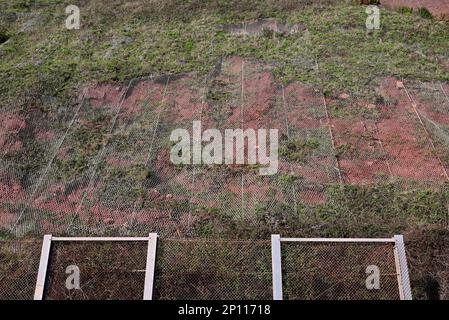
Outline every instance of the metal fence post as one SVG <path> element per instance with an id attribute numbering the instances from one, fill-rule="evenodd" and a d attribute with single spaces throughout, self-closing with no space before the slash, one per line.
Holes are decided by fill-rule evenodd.
<path id="1" fill-rule="evenodd" d="M 399 287 L 399 291 L 401 300 L 412 300 L 412 296 L 409 277 L 405 248 L 403 237 L 402 235 L 394 235 L 395 245 L 395 257 L 398 276 Z"/>
<path id="2" fill-rule="evenodd" d="M 49 257 L 51 245 L 52 235 L 44 235 L 40 259 L 38 274 L 36 283 L 34 296 L 34 300 L 42 300 L 45 286 L 46 275 L 47 271 Z"/>
<path id="3" fill-rule="evenodd" d="M 282 279 L 281 256 L 281 244 L 280 235 L 271 235 L 272 258 L 272 268 L 273 290 L 273 300 L 283 300 L 282 285 Z"/>
<path id="4" fill-rule="evenodd" d="M 152 300 L 153 290 L 154 278 L 156 258 L 157 240 L 157 233 L 150 233 L 148 239 L 148 245 L 147 254 L 146 267 L 145 276 L 144 293 L 143 300 Z"/>

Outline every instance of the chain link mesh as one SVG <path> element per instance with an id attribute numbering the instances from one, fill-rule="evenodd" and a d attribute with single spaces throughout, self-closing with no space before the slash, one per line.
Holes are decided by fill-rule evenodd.
<path id="1" fill-rule="evenodd" d="M 126 300 L 141 300 L 143 296 L 146 262 L 147 246 L 148 242 L 144 241 L 128 242 L 107 241 L 95 242 L 63 242 L 53 241 L 52 245 L 47 273 L 46 289 L 44 295 L 44 299 L 93 300 L 121 299 Z M 65 272 L 68 266 L 75 266 L 79 268 L 80 284 L 80 289 L 68 289 L 65 282 L 70 275 Z"/>
<path id="2" fill-rule="evenodd" d="M 254 299 L 272 299 L 271 258 L 270 241 L 235 241 L 219 240 L 215 241 L 179 240 L 162 240 L 158 248 L 154 299 L 183 299 L 196 300 L 219 299 L 231 300 Z"/>
<path id="3" fill-rule="evenodd" d="M 222 299 L 227 300 L 272 299 L 272 279 L 271 242 L 251 240 L 193 240 L 163 239 L 158 241 L 153 299 L 160 300 L 178 299 L 195 300 Z M 394 256 L 394 243 L 328 243 L 306 242 L 281 242 L 284 300 L 314 300 L 339 299 L 344 300 L 367 299 L 399 299 L 398 279 Z M 80 242 L 74 241 L 53 241 L 48 266 L 44 299 L 96 300 L 103 299 L 139 300 L 143 298 L 147 248 L 147 241 Z M 2 241 L 0 245 L 0 299 L 32 299 L 36 282 L 41 243 L 36 241 Z M 380 288 L 368 290 L 366 286 L 367 269 L 370 265 L 379 269 Z M 68 266 L 78 266 L 80 273 L 80 289 L 68 289 L 65 282 L 74 271 L 66 272 Z"/>
<path id="4" fill-rule="evenodd" d="M 4 157 L 0 157 L 0 229 L 15 236 L 51 234 L 85 235 L 92 234 L 136 235 L 155 231 L 163 236 L 184 238 L 190 236 L 203 221 L 205 216 L 246 222 L 250 226 L 271 220 L 276 228 L 286 216 L 295 216 L 303 210 L 329 203 L 330 193 L 338 185 L 375 185 L 379 183 L 394 183 L 398 190 L 437 187 L 446 180 L 449 133 L 446 118 L 449 94 L 445 84 L 407 81 L 401 89 L 396 88 L 396 81 L 391 78 L 384 79 L 379 88 L 382 99 L 377 106 L 361 104 L 354 98 L 325 97 L 319 86 L 294 82 L 286 85 L 276 83 L 272 65 L 235 57 L 229 57 L 222 60 L 213 74 L 204 77 L 194 73 L 177 76 L 153 76 L 134 80 L 120 87 L 96 86 L 87 89 L 85 99 L 69 114 L 63 113 L 60 125 L 52 129 L 56 135 L 53 144 L 45 139 L 41 147 L 45 152 L 31 173 Z M 239 165 L 174 165 L 170 160 L 170 150 L 173 145 L 169 138 L 173 129 L 183 128 L 192 133 L 192 121 L 202 121 L 202 129 L 277 129 L 279 133 L 279 171 L 275 176 L 260 177 L 257 166 Z M 306 47 L 307 60 L 298 62 L 298 68 L 319 79 L 318 65 L 314 65 Z M 18 114 L 7 118 L 9 126 L 23 126 L 25 122 Z M 311 46 L 306 36 L 302 41 Z M 16 137 L 8 132 L 8 139 Z"/>
<path id="5" fill-rule="evenodd" d="M 29 300 L 33 298 L 38 271 L 41 248 L 41 241 L 10 240 L 0 241 L 0 300 Z"/>
<path id="6" fill-rule="evenodd" d="M 284 299 L 293 300 L 354 300 L 365 299 L 374 300 L 385 299 L 392 300 L 399 299 L 398 281 L 393 250 L 395 244 L 345 243 L 314 243 L 282 242 L 281 247 L 282 253 L 283 287 Z M 366 271 L 368 266 L 375 266 L 379 269 L 380 289 L 367 289 L 366 280 L 369 275 Z"/>

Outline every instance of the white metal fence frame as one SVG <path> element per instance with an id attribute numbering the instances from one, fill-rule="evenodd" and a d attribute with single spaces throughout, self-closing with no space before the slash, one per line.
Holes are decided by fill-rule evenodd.
<path id="1" fill-rule="evenodd" d="M 412 300 L 410 283 L 404 241 L 402 235 L 396 235 L 391 238 L 282 238 L 277 234 L 272 234 L 271 239 L 272 269 L 273 293 L 273 300 L 283 300 L 282 267 L 281 242 L 324 243 L 390 243 L 394 244 L 393 249 L 395 263 L 395 267 L 398 281 L 399 295 L 401 300 Z M 129 241 L 148 241 L 146 262 L 144 292 L 143 293 L 143 300 L 152 300 L 153 296 L 153 288 L 155 276 L 157 241 L 158 237 L 157 233 L 150 233 L 148 237 L 55 237 L 51 235 L 45 235 L 43 239 L 39 267 L 34 296 L 34 300 L 42 300 L 44 296 L 48 265 L 49 261 L 52 242 L 63 241 L 79 242 L 80 241 L 108 241 L 112 242 Z"/>
<path id="2" fill-rule="evenodd" d="M 88 241 L 115 242 L 122 242 L 129 241 L 133 242 L 140 241 L 147 241 L 148 243 L 145 274 L 145 280 L 143 296 L 143 300 L 152 300 L 155 268 L 156 259 L 157 243 L 158 236 L 157 233 L 150 233 L 148 237 L 55 237 L 51 235 L 45 235 L 43 241 L 37 278 L 34 296 L 34 300 L 42 300 L 44 295 L 45 286 L 47 274 L 47 270 L 52 242 L 63 241 L 73 242 Z"/>
<path id="3" fill-rule="evenodd" d="M 277 234 L 271 235 L 272 255 L 273 294 L 273 300 L 283 300 L 282 269 L 281 242 L 311 242 L 344 243 L 394 243 L 393 249 L 394 253 L 395 265 L 398 282 L 400 300 L 412 300 L 412 296 L 409 277 L 404 241 L 402 235 L 396 235 L 391 238 L 282 238 Z"/>

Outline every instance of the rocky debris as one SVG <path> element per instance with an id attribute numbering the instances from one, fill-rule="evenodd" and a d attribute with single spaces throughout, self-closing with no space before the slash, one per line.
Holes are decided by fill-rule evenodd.
<path id="1" fill-rule="evenodd" d="M 402 81 L 397 81 L 396 84 L 396 88 L 399 89 L 403 89 L 404 87 L 404 85 Z"/>

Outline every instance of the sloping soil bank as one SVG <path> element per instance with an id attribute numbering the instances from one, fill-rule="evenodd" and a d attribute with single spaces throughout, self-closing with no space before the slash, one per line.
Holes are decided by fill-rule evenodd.
<path id="1" fill-rule="evenodd" d="M 377 90 L 380 101 L 373 105 L 346 94 L 325 98 L 320 88 L 298 82 L 283 85 L 275 81 L 271 65 L 236 57 L 230 57 L 223 60 L 218 70 L 206 80 L 194 73 L 167 77 L 150 77 L 134 82 L 132 86 L 118 85 L 93 85 L 82 88 L 85 102 L 77 113 L 53 159 L 47 148 L 46 161 L 35 180 L 26 181 L 22 177 L 27 171 L 18 167 L 15 175 L 9 168 L 0 174 L 0 227 L 22 226 L 23 232 L 68 232 L 80 227 L 102 233 L 105 229 L 122 228 L 131 232 L 149 229 L 170 235 L 188 234 L 190 227 L 211 214 L 275 224 L 285 223 L 287 215 L 295 216 L 301 208 L 327 204 L 331 187 L 342 183 L 348 185 L 374 184 L 399 180 L 414 183 L 430 183 L 436 186 L 445 182 L 444 167 L 447 158 L 437 155 L 409 100 L 405 88 L 399 88 L 396 78 L 384 78 Z M 171 132 L 178 128 L 192 131 L 192 122 L 202 120 L 202 129 L 279 129 L 279 172 L 272 176 L 260 176 L 258 168 L 250 165 L 174 165 L 170 160 L 170 150 L 174 144 L 170 139 Z M 29 140 L 51 140 L 47 131 L 22 134 L 28 127 L 25 115 L 4 112 L 0 134 L 0 144 L 10 160 L 22 152 L 21 144 Z M 445 127 L 444 92 L 439 89 L 440 100 L 426 101 L 426 97 L 417 95 L 416 99 L 423 116 L 427 114 L 435 126 Z M 425 111 L 438 104 L 442 115 L 435 118 Z"/>
<path id="2" fill-rule="evenodd" d="M 422 8 L 427 8 L 431 12 L 434 17 L 440 18 L 449 19 L 449 2 L 442 0 L 382 0 L 381 3 L 383 5 L 390 8 L 395 8 L 406 7 L 415 9 Z"/>

